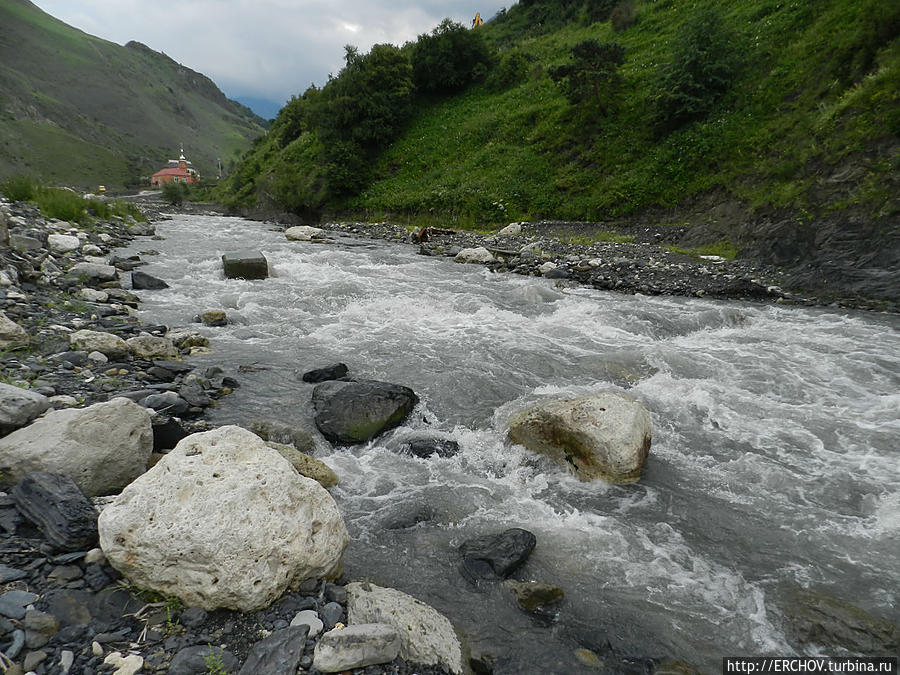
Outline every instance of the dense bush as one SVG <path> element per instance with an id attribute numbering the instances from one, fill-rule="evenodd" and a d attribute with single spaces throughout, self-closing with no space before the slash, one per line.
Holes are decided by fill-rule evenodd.
<path id="1" fill-rule="evenodd" d="M 62 188 L 40 188 L 33 199 L 45 217 L 74 222 L 85 221 L 87 201 L 80 195 L 68 189 Z"/>
<path id="2" fill-rule="evenodd" d="M 333 195 L 346 194 L 359 188 L 365 177 L 367 164 L 373 154 L 392 140 L 410 113 L 413 89 L 411 64 L 399 48 L 388 44 L 374 45 L 368 54 L 362 55 L 354 48 L 347 46 L 345 66 L 336 77 L 330 80 L 312 106 L 311 116 L 325 153 L 324 159 L 329 193 Z"/>
<path id="3" fill-rule="evenodd" d="M 604 113 L 608 111 L 622 81 L 619 68 L 624 62 L 625 48 L 617 43 L 600 43 L 595 40 L 586 40 L 575 45 L 571 51 L 573 62 L 552 67 L 549 72 L 550 77 L 564 88 L 567 97 L 572 103 L 595 102 Z"/>
<path id="4" fill-rule="evenodd" d="M 32 177 L 23 175 L 16 175 L 8 178 L 0 183 L 0 192 L 12 201 L 31 201 L 40 188 L 40 183 Z"/>
<path id="5" fill-rule="evenodd" d="M 531 62 L 526 54 L 520 50 L 512 50 L 504 53 L 492 71 L 488 80 L 488 85 L 493 89 L 500 90 L 505 89 L 519 83 L 525 79 L 531 67 Z"/>
<path id="6" fill-rule="evenodd" d="M 829 69 L 831 74 L 842 86 L 848 86 L 857 82 L 873 69 L 878 51 L 896 39 L 900 33 L 900 3 L 887 0 L 865 0 L 860 5 L 854 21 L 846 25 L 839 41 L 830 45 Z"/>
<path id="7" fill-rule="evenodd" d="M 737 71 L 737 57 L 736 38 L 728 29 L 720 12 L 712 7 L 703 7 L 694 12 L 678 34 L 675 48 L 669 60 L 657 74 L 655 102 L 655 123 L 658 130 L 664 132 L 673 130 L 691 121 L 704 117 L 718 100 L 730 87 Z"/>
<path id="8" fill-rule="evenodd" d="M 634 24 L 637 18 L 635 6 L 632 0 L 625 0 L 617 5 L 610 15 L 610 24 L 615 32 L 621 32 Z"/>
<path id="9" fill-rule="evenodd" d="M 411 58 L 414 83 L 419 91 L 429 93 L 447 93 L 461 89 L 471 82 L 475 74 L 489 64 L 491 56 L 480 31 L 467 29 L 462 25 L 445 18 L 430 34 L 421 34 L 411 49 Z"/>
<path id="10" fill-rule="evenodd" d="M 165 201 L 174 206 L 181 205 L 187 194 L 187 185 L 183 183 L 173 182 L 165 182 L 162 187 L 162 196 Z"/>

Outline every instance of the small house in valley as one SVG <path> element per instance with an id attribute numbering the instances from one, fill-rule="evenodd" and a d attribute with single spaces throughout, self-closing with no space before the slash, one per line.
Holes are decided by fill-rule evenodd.
<path id="1" fill-rule="evenodd" d="M 182 147 L 179 159 L 175 160 L 168 160 L 167 166 L 153 174 L 150 180 L 151 186 L 160 187 L 164 184 L 174 182 L 191 184 L 199 182 L 200 178 L 199 172 L 195 169 L 192 163 L 186 159 Z"/>

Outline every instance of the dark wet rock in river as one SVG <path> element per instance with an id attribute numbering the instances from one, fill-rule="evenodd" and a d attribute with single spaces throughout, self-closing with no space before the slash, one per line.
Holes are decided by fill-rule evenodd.
<path id="1" fill-rule="evenodd" d="M 202 313 L 200 316 L 200 321 L 205 325 L 212 327 L 223 327 L 227 325 L 228 321 L 226 312 L 222 310 L 210 310 Z"/>
<path id="2" fill-rule="evenodd" d="M 460 546 L 459 551 L 462 556 L 461 572 L 471 581 L 505 579 L 525 563 L 536 545 L 536 538 L 532 532 L 519 528 L 511 528 L 497 535 L 486 535 L 468 540 Z"/>
<path id="3" fill-rule="evenodd" d="M 370 380 L 347 381 L 326 381 L 314 387 L 312 399 L 315 411 L 315 423 L 320 432 L 331 442 L 350 444 L 365 442 L 403 423 L 418 402 L 418 397 L 410 388 L 385 382 Z"/>
<path id="4" fill-rule="evenodd" d="M 789 593 L 784 603 L 784 610 L 794 637 L 803 645 L 818 645 L 841 648 L 854 653 L 876 655 L 897 654 L 900 649 L 900 626 L 873 615 L 860 608 L 820 592 L 798 589 Z"/>
<path id="5" fill-rule="evenodd" d="M 382 528 L 388 530 L 397 530 L 410 528 L 421 522 L 427 522 L 433 520 L 436 514 L 435 508 L 422 498 L 414 498 L 408 501 L 392 502 L 379 511 L 379 521 Z"/>
<path id="6" fill-rule="evenodd" d="M 23 516 L 34 524 L 56 548 L 66 551 L 79 551 L 89 549 L 97 541 L 97 512 L 72 479 L 63 475 L 44 472 L 32 472 L 14 486 L 12 494 L 16 506 Z"/>
<path id="7" fill-rule="evenodd" d="M 267 260 L 261 252 L 252 252 L 231 253 L 227 253 L 222 256 L 223 266 L 225 277 L 231 279 L 246 279 L 250 280 L 267 278 L 269 274 Z"/>
<path id="8" fill-rule="evenodd" d="M 159 290 L 169 288 L 168 283 L 163 280 L 141 271 L 134 271 L 131 273 L 132 285 L 133 290 Z"/>
<path id="9" fill-rule="evenodd" d="M 319 383 L 332 380 L 337 380 L 348 376 L 348 367 L 342 363 L 338 363 L 333 365 L 309 371 L 302 375 L 302 381 L 309 383 Z"/>
<path id="10" fill-rule="evenodd" d="M 527 612 L 535 612 L 559 603 L 564 597 L 564 591 L 559 587 L 538 582 L 522 582 L 508 579 L 502 583 L 510 590 L 518 607 Z"/>
<path id="11" fill-rule="evenodd" d="M 443 458 L 452 457 L 459 453 L 460 449 L 458 442 L 451 438 L 430 434 L 422 434 L 412 436 L 404 440 L 401 445 L 401 450 L 420 458 L 426 458 L 436 455 Z"/>

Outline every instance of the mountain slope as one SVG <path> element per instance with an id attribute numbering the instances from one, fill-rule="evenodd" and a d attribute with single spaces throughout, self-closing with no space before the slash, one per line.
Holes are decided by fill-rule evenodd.
<path id="1" fill-rule="evenodd" d="M 329 90 L 309 91 L 282 109 L 268 137 L 254 147 L 233 172 L 230 198 L 236 207 L 286 211 L 307 219 L 336 212 L 370 219 L 399 218 L 409 223 L 481 227 L 521 220 L 566 220 L 599 223 L 597 230 L 650 224 L 679 226 L 681 246 L 713 245 L 789 269 L 793 286 L 828 296 L 844 293 L 900 300 L 900 71 L 900 5 L 894 0 L 822 0 L 816 3 L 777 0 L 522 0 L 476 31 L 495 51 L 481 78 L 446 96 L 414 91 L 411 114 L 394 138 L 357 164 L 356 189 L 352 193 L 331 191 L 325 177 L 334 161 L 322 139 L 321 104 Z M 572 65 L 586 40 L 625 54 L 614 75 L 591 65 L 602 77 L 580 99 L 556 77 Z"/>
<path id="2" fill-rule="evenodd" d="M 215 176 L 219 159 L 226 164 L 249 147 L 253 139 L 264 133 L 264 122 L 245 107 L 227 99 L 211 80 L 134 41 L 124 47 L 86 34 L 49 16 L 27 0 L 0 0 L 0 176 L 27 172 L 49 181 L 86 187 L 99 184 L 121 186 L 152 174 L 184 144 L 185 152 L 204 176 Z"/>

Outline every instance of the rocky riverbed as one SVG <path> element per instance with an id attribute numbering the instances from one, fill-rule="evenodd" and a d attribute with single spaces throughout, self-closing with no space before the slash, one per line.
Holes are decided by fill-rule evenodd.
<path id="1" fill-rule="evenodd" d="M 0 457 L 37 444 L 35 430 L 64 444 L 77 463 L 88 464 L 78 445 L 89 445 L 89 454 L 109 453 L 89 474 L 110 481 L 122 469 L 118 484 L 89 482 L 77 470 L 45 458 L 40 468 L 1 462 L 6 492 L 0 493 L 0 666 L 8 673 L 317 673 L 316 650 L 345 658 L 344 646 L 323 644 L 338 637 L 382 647 L 379 665 L 342 668 L 355 675 L 389 673 L 510 672 L 493 666 L 491 654 L 456 655 L 455 637 L 448 637 L 439 653 L 409 649 L 410 638 L 389 627 L 371 595 L 379 595 L 387 607 L 410 606 L 416 625 L 443 626 L 440 615 L 405 594 L 340 577 L 292 583 L 263 608 L 213 609 L 177 600 L 172 594 L 142 591 L 123 578 L 111 544 L 97 547 L 96 518 L 125 484 L 134 496 L 144 467 L 157 465 L 185 476 L 206 450 L 198 443 L 175 446 L 190 434 L 210 430 L 203 413 L 208 407 L 227 404 L 229 393 L 240 385 L 241 374 L 222 366 L 192 367 L 190 359 L 208 346 L 198 324 L 179 327 L 142 325 L 135 316 L 139 292 L 151 293 L 166 281 L 140 274 L 142 262 L 153 257 L 154 226 L 129 220 L 102 221 L 87 228 L 45 219 L 27 204 L 0 204 L 0 218 L 10 233 L 10 246 L 0 246 L 0 331 L 3 384 L 0 394 Z M 415 232 L 389 224 L 335 223 L 310 236 L 323 240 L 338 234 L 394 240 L 418 246 L 422 254 L 484 264 L 496 271 L 533 275 L 632 293 L 726 297 L 771 302 L 816 302 L 781 292 L 776 271 L 733 261 L 693 258 L 664 249 L 666 234 L 648 230 L 629 242 L 589 241 L 576 223 L 521 223 L 493 236 L 438 229 Z M 799 642 L 837 645 L 857 653 L 879 653 L 897 643 L 897 628 L 828 598 L 814 596 L 797 603 Z M 491 584 L 512 573 L 534 547 L 533 534 L 519 529 L 462 545 L 459 566 L 469 576 L 485 573 Z M 654 659 L 626 662 L 579 649 L 578 659 L 587 672 L 696 673 L 688 664 Z M 295 446 L 278 450 L 295 469 L 328 487 L 328 467 L 310 468 L 295 450 L 309 447 L 300 430 L 262 425 L 253 429 L 261 437 Z M 521 609 L 544 621 L 560 597 L 560 588 L 507 580 Z M 140 513 L 152 521 L 156 510 L 182 498 L 147 487 Z M 137 257 L 118 257 L 115 250 L 139 237 L 143 245 Z M 197 480 L 226 480 L 228 467 L 216 466 Z M 199 502 L 184 509 L 187 522 L 210 504 Z M 262 537 L 257 529 L 242 539 L 250 551 Z M 294 471 L 272 454 L 271 472 Z M 126 448 L 134 449 L 140 469 L 128 468 Z M 378 626 L 362 636 L 356 633 L 360 624 Z M 446 450 L 429 445 L 425 454 Z"/>
<path id="2" fill-rule="evenodd" d="M 341 578 L 330 584 L 313 578 L 278 596 L 277 602 L 255 611 L 216 610 L 188 607 L 173 596 L 144 591 L 126 582 L 97 545 L 97 515 L 121 489 L 163 458 L 184 437 L 209 429 L 202 413 L 238 387 L 240 381 L 220 367 L 193 368 L 190 356 L 206 351 L 207 339 L 192 327 L 143 326 L 134 314 L 140 300 L 134 290 L 151 291 L 166 284 L 138 270 L 153 251 L 154 225 L 123 218 L 84 227 L 43 218 L 32 205 L 0 203 L 0 374 L 0 461 L 1 465 L 0 521 L 0 668 L 5 673 L 269 673 L 317 672 L 312 660 L 319 637 L 348 618 L 348 594 Z M 387 631 L 396 648 L 376 666 L 351 669 L 355 673 L 446 673 L 448 665 L 410 665 L 400 657 L 398 635 Z M 335 478 L 326 466 L 284 445 L 277 448 L 295 465 L 327 486 Z M 121 258 L 114 251 L 139 237 L 147 243 L 140 256 Z M 331 646 L 332 664 L 343 657 L 342 646 Z"/>

